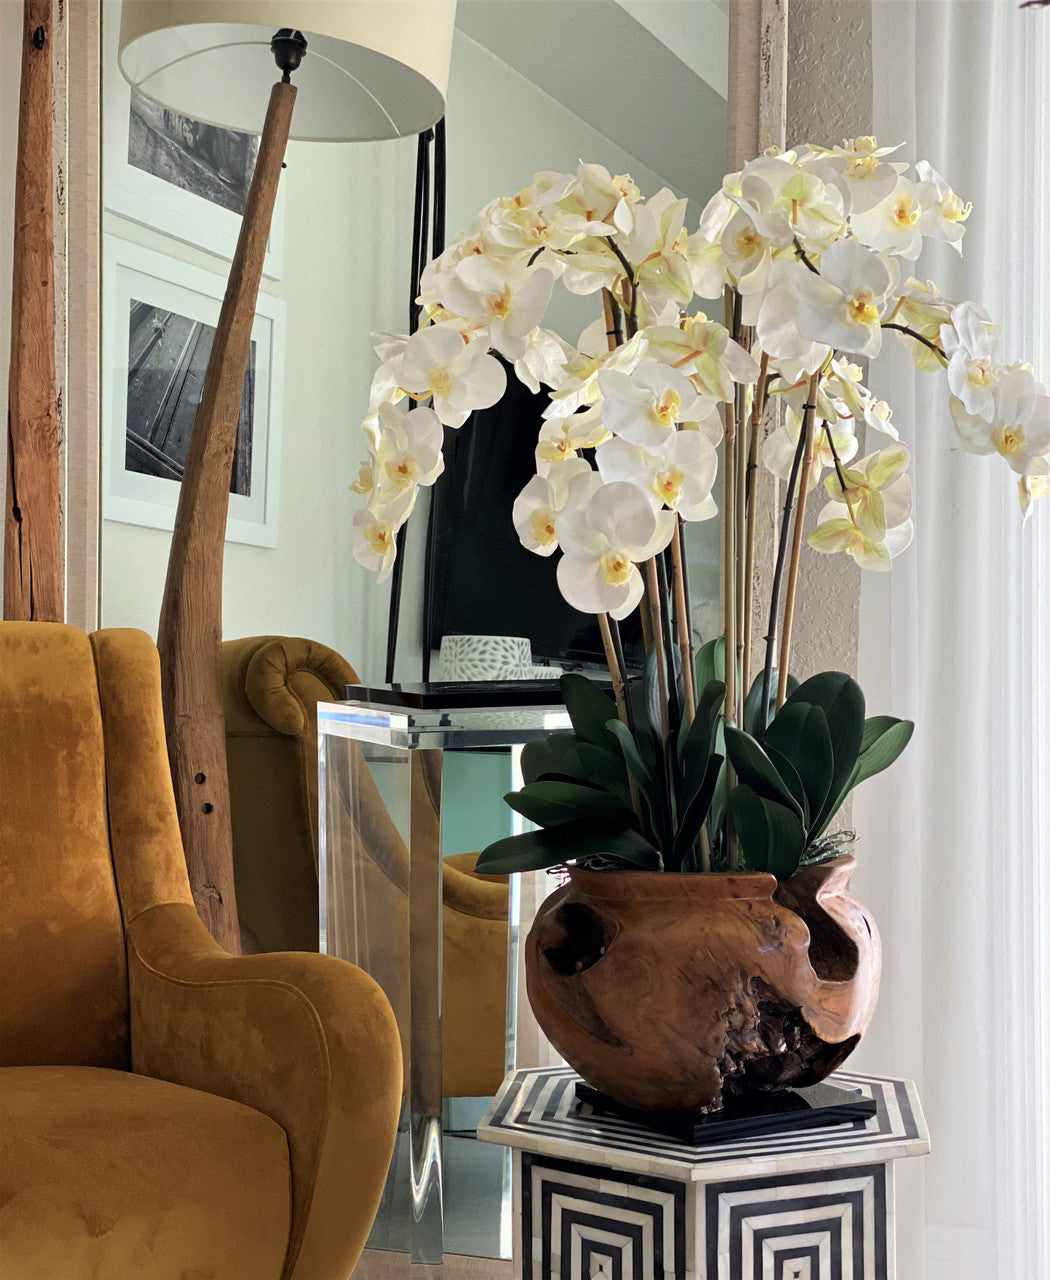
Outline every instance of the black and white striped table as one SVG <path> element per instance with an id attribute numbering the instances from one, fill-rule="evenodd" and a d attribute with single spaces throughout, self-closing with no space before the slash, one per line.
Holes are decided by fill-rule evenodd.
<path id="1" fill-rule="evenodd" d="M 929 1137 L 913 1083 L 840 1071 L 831 1081 L 875 1097 L 879 1110 L 871 1117 L 831 1127 L 696 1147 L 616 1117 L 595 1115 L 573 1095 L 577 1077 L 568 1067 L 518 1071 L 509 1075 L 477 1131 L 480 1138 L 514 1148 L 515 1274 L 522 1280 L 894 1280 L 893 1161 L 929 1152 Z"/>

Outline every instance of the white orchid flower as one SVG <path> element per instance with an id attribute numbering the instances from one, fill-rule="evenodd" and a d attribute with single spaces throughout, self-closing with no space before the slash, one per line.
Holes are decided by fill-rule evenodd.
<path id="1" fill-rule="evenodd" d="M 995 404 L 992 421 L 968 412 L 960 399 L 953 396 L 949 402 L 957 433 L 966 451 L 981 454 L 999 453 L 1013 470 L 1021 476 L 1038 474 L 1050 445 L 1050 399 L 1043 385 L 1036 381 L 1030 369 L 1024 366 L 1014 366 L 1005 371 L 999 379 L 995 391 Z"/>
<path id="2" fill-rule="evenodd" d="M 811 274 L 801 261 L 783 258 L 773 262 L 767 281 L 767 288 L 754 322 L 759 345 L 776 362 L 790 361 L 797 364 L 801 372 L 811 374 L 823 365 L 829 353 L 829 347 L 826 343 L 814 341 L 802 335 L 798 327 L 800 297 L 793 284 L 795 276 L 800 273 Z"/>
<path id="3" fill-rule="evenodd" d="M 525 352 L 529 333 L 540 324 L 549 305 L 554 283 L 554 274 L 544 266 L 529 270 L 519 260 L 491 258 L 474 254 L 460 262 L 453 272 L 440 278 L 434 288 L 438 299 L 447 309 L 458 315 L 481 322 L 487 329 L 490 345 L 511 362 L 519 359 Z"/>
<path id="4" fill-rule="evenodd" d="M 353 553 L 356 561 L 370 571 L 378 574 L 377 580 L 381 584 L 387 580 L 395 563 L 397 551 L 397 532 L 411 513 L 417 491 L 413 489 L 391 507 L 378 515 L 368 508 L 362 508 L 355 513 L 353 520 Z"/>
<path id="5" fill-rule="evenodd" d="M 961 242 L 965 231 L 964 224 L 972 211 L 972 202 L 963 203 L 938 172 L 926 161 L 921 161 L 916 164 L 916 172 L 921 182 L 932 184 L 938 200 L 939 218 L 932 231 L 926 233 L 953 245 L 960 254 L 962 250 Z"/>
<path id="6" fill-rule="evenodd" d="M 549 474 L 533 476 L 515 500 L 512 510 L 512 521 L 523 546 L 541 556 L 551 556 L 558 547 L 556 520 L 571 497 L 574 482 L 580 477 L 594 474 L 589 462 L 577 456 L 550 470 Z"/>
<path id="7" fill-rule="evenodd" d="M 906 446 L 898 444 L 868 455 L 854 468 L 844 468 L 841 475 L 836 471 L 825 478 L 825 487 L 832 502 L 846 507 L 861 534 L 873 542 L 883 542 L 888 531 L 903 525 L 911 517 L 911 480 L 904 471 L 911 457 Z"/>
<path id="8" fill-rule="evenodd" d="M 1025 521 L 1030 516 L 1032 503 L 1050 494 L 1050 458 L 1045 457 L 1034 460 L 1039 469 L 1033 473 L 1020 476 L 1018 482 L 1019 505 Z"/>
<path id="9" fill-rule="evenodd" d="M 682 372 L 651 358 L 640 364 L 629 374 L 613 369 L 603 370 L 597 377 L 602 397 L 601 414 L 605 427 L 623 439 L 646 448 L 658 449 L 666 445 L 677 423 L 699 417 L 703 411 L 695 387 Z"/>
<path id="10" fill-rule="evenodd" d="M 525 349 L 514 365 L 515 373 L 519 380 L 535 394 L 539 392 L 541 384 L 554 389 L 562 389 L 569 380 L 568 364 L 579 354 L 576 350 L 552 331 L 537 327 L 528 334 Z"/>
<path id="11" fill-rule="evenodd" d="M 882 540 L 875 540 L 866 536 L 849 517 L 848 508 L 840 503 L 828 503 L 821 512 L 816 527 L 806 540 L 814 550 L 826 554 L 845 552 L 863 569 L 888 572 L 892 560 L 909 546 L 913 536 L 913 525 L 910 519 L 887 532 Z"/>
<path id="12" fill-rule="evenodd" d="M 752 162 L 741 171 L 739 196 L 732 197 L 753 223 L 755 227 L 773 246 L 783 248 L 791 245 L 796 237 L 822 248 L 844 234 L 846 227 L 842 194 L 835 188 L 827 186 L 816 173 L 803 170 L 784 158 L 764 156 Z"/>
<path id="13" fill-rule="evenodd" d="M 845 359 L 839 358 L 831 362 L 831 371 L 821 383 L 821 389 L 845 410 L 840 416 L 848 416 L 894 439 L 899 440 L 899 434 L 893 425 L 891 408 L 886 401 L 878 400 L 862 383 L 863 372 L 860 367 Z"/>
<path id="14" fill-rule="evenodd" d="M 900 167 L 886 162 L 881 158 L 894 152 L 903 144 L 880 148 L 875 138 L 869 135 L 845 140 L 843 145 L 828 149 L 809 145 L 801 161 L 804 166 L 813 168 L 826 182 L 835 183 L 848 199 L 850 211 L 855 214 L 864 213 L 886 198 L 895 188 Z"/>
<path id="15" fill-rule="evenodd" d="M 726 328 L 699 312 L 682 320 L 680 326 L 655 326 L 643 331 L 651 354 L 694 379 L 697 390 L 710 401 L 729 401 L 734 395 L 734 382 L 754 382 L 759 374 L 759 365 L 747 351 L 731 338 Z"/>
<path id="16" fill-rule="evenodd" d="M 858 442 L 849 426 L 829 421 L 827 429 L 832 433 L 830 444 L 823 425 L 818 424 L 814 433 L 813 454 L 808 472 L 802 479 L 807 490 L 813 490 L 826 468 L 834 466 L 836 453 L 841 464 L 850 461 L 857 452 Z M 763 443 L 761 451 L 762 462 L 773 475 L 785 482 L 789 480 L 797 450 L 803 419 L 797 412 L 788 408 L 783 424 L 775 429 Z"/>
<path id="17" fill-rule="evenodd" d="M 895 188 L 888 196 L 866 212 L 854 214 L 851 223 L 854 233 L 862 243 L 873 249 L 890 252 L 908 260 L 915 260 L 921 251 L 924 236 L 933 234 L 940 222 L 940 202 L 936 188 L 932 182 L 916 182 L 900 176 Z"/>
<path id="18" fill-rule="evenodd" d="M 791 284 L 798 299 L 797 327 L 803 337 L 852 353 L 871 356 L 878 355 L 882 343 L 881 312 L 892 283 L 890 267 L 878 255 L 852 239 L 842 239 L 831 245 L 822 256 L 819 275 L 807 270 L 795 272 L 791 277 Z"/>
<path id="19" fill-rule="evenodd" d="M 986 313 L 974 302 L 964 302 L 951 309 L 950 322 L 941 328 L 941 345 L 948 359 L 947 378 L 950 391 L 962 404 L 967 414 L 991 421 L 996 411 L 996 385 L 1003 371 L 997 362 L 998 343 L 995 335 L 988 330 Z"/>
<path id="20" fill-rule="evenodd" d="M 636 565 L 667 548 L 673 534 L 676 517 L 671 511 L 657 512 L 642 488 L 627 482 L 603 483 L 600 476 L 592 473 L 592 477 L 580 477 L 573 483 L 571 499 L 556 520 L 557 536 L 563 551 L 556 575 L 563 598 L 574 608 L 586 614 L 608 613 L 617 621 L 625 617 L 637 606 L 643 591 L 643 581 Z"/>
<path id="21" fill-rule="evenodd" d="M 949 322 L 954 304 L 942 296 L 932 282 L 908 277 L 892 312 L 893 319 L 939 348 L 942 327 Z M 899 340 L 910 350 L 916 369 L 924 372 L 939 371 L 944 365 L 937 351 L 906 334 L 898 333 Z"/>
<path id="22" fill-rule="evenodd" d="M 578 343 L 578 349 L 565 365 L 565 378 L 562 386 L 552 394 L 550 403 L 542 414 L 545 419 L 560 419 L 576 412 L 579 408 L 593 405 L 599 399 L 598 374 L 607 368 L 630 372 L 645 358 L 649 339 L 641 332 L 609 352 L 604 320 L 599 319 L 581 333 Z"/>
<path id="23" fill-rule="evenodd" d="M 461 426 L 473 410 L 486 408 L 496 403 L 506 391 L 506 372 L 481 341 L 465 343 L 461 334 L 453 327 L 431 325 L 418 331 L 407 340 L 400 356 L 390 363 L 398 387 L 417 400 L 433 396 L 433 407 L 442 423 L 453 428 Z"/>
<path id="24" fill-rule="evenodd" d="M 718 462 L 716 448 L 701 431 L 676 431 L 664 447 L 655 452 L 615 437 L 602 444 L 595 453 L 601 478 L 607 483 L 626 481 L 641 487 L 660 510 L 665 506 L 690 521 L 701 521 L 714 517 L 718 509 L 712 495 Z"/>
<path id="25" fill-rule="evenodd" d="M 589 408 L 562 418 L 552 418 L 545 421 L 540 430 L 535 454 L 538 474 L 546 476 L 566 463 L 577 458 L 580 450 L 597 446 L 608 437 L 609 432 L 603 422 L 599 405 L 594 405 Z"/>
<path id="26" fill-rule="evenodd" d="M 376 431 L 371 436 L 373 486 L 370 505 L 375 513 L 387 510 L 410 490 L 432 485 L 444 469 L 443 449 L 444 431 L 437 414 L 428 407 L 418 407 L 406 413 L 389 403 L 379 407 Z"/>
<path id="27" fill-rule="evenodd" d="M 684 238 L 680 245 L 680 251 L 689 272 L 693 293 L 704 298 L 713 299 L 722 297 L 725 285 L 728 281 L 721 242 L 707 239 L 700 230 Z"/>

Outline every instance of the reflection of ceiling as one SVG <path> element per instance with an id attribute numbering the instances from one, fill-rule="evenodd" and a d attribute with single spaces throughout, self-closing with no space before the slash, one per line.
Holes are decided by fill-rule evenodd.
<path id="1" fill-rule="evenodd" d="M 459 0 L 456 27 L 643 162 L 678 192 L 704 202 L 719 184 L 725 168 L 727 20 L 716 0 L 526 0 Z"/>

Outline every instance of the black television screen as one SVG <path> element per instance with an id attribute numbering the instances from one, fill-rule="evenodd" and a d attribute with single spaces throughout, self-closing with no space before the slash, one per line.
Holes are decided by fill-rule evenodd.
<path id="1" fill-rule="evenodd" d="M 557 551 L 552 557 L 540 557 L 521 546 L 511 518 L 513 502 L 536 471 L 535 450 L 548 393 L 532 394 L 509 369 L 507 392 L 492 408 L 475 412 L 459 430 L 446 429 L 445 470 L 433 488 L 427 563 L 429 608 L 424 619 L 424 642 L 430 650 L 438 650 L 445 635 L 468 634 L 526 637 L 530 642 L 534 659 L 567 666 L 606 667 L 604 651 L 596 617 L 575 611 L 561 596 L 556 581 Z M 645 660 L 639 615 L 637 610 L 620 624 L 627 667 L 640 668 Z"/>

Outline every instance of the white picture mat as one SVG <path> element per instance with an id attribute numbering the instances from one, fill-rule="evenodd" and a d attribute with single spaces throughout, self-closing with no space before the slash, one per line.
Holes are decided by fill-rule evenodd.
<path id="1" fill-rule="evenodd" d="M 103 197 L 105 208 L 130 220 L 232 261 L 242 221 L 241 216 L 192 192 L 183 189 L 129 163 L 128 154 L 131 89 L 117 62 L 120 21 L 120 0 L 107 0 L 103 7 Z M 277 280 L 282 276 L 285 209 L 284 182 L 279 185 L 264 264 L 264 275 Z"/>
<path id="2" fill-rule="evenodd" d="M 224 278 L 106 234 L 103 238 L 103 519 L 172 530 L 181 486 L 174 481 L 126 470 L 125 463 L 129 353 L 129 316 L 132 299 L 216 326 L 226 285 Z M 248 497 L 231 492 L 226 532 L 227 541 L 270 547 L 277 546 L 279 527 L 280 446 L 284 388 L 283 379 L 285 304 L 279 299 L 260 294 L 251 338 L 256 346 L 250 489 Z"/>

